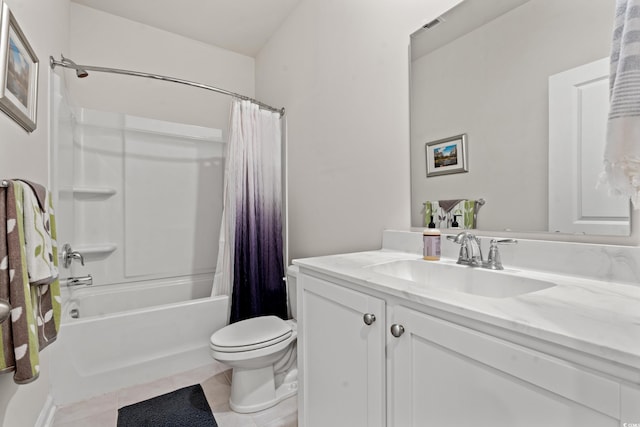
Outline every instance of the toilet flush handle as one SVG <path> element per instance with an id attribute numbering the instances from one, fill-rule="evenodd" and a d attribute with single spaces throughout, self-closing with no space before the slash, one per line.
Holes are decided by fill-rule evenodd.
<path id="1" fill-rule="evenodd" d="M 375 322 L 376 318 L 374 314 L 370 313 L 366 313 L 363 317 L 363 320 L 366 325 L 371 325 Z"/>

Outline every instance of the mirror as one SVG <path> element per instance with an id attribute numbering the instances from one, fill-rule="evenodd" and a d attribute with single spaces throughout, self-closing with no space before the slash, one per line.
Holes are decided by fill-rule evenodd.
<path id="1" fill-rule="evenodd" d="M 605 188 L 595 190 L 601 167 L 608 108 L 608 57 L 611 45 L 615 0 L 583 1 L 579 0 L 465 0 L 439 18 L 427 24 L 411 36 L 411 222 L 413 227 L 425 227 L 425 201 L 484 199 L 485 204 L 477 210 L 477 229 L 489 231 L 554 232 L 593 235 L 630 235 L 630 201 L 607 196 Z M 445 141 L 465 135 L 465 147 L 449 147 Z M 455 166 L 457 161 L 465 161 L 465 168 Z M 452 223 L 435 224 L 446 229 Z M 432 173 L 440 167 L 446 173 Z"/>

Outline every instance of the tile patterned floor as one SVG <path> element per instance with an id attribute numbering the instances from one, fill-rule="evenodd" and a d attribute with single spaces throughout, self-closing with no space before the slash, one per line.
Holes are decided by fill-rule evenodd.
<path id="1" fill-rule="evenodd" d="M 230 410 L 228 402 L 230 390 L 231 371 L 218 364 L 208 366 L 146 384 L 131 387 L 83 401 L 59 407 L 56 411 L 53 427 L 115 427 L 117 423 L 117 412 L 118 408 L 197 383 L 201 384 L 219 427 L 297 427 L 297 400 L 295 396 L 285 400 L 274 407 L 263 411 L 251 414 L 238 414 Z"/>

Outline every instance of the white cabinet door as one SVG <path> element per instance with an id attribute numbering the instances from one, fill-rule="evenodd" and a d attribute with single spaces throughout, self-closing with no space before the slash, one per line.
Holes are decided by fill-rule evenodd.
<path id="1" fill-rule="evenodd" d="M 388 312 L 389 323 L 404 326 L 404 334 L 397 338 L 388 335 L 389 378 L 389 427 L 418 426 L 422 427 L 471 426 L 510 427 L 568 426 L 597 427 L 618 426 L 620 417 L 620 391 L 619 384 L 584 371 L 564 361 L 435 318 L 403 307 L 395 307 Z"/>
<path id="2" fill-rule="evenodd" d="M 299 362 L 302 403 L 299 414 L 300 425 L 305 427 L 350 426 L 376 427 L 385 425 L 385 363 L 384 344 L 385 304 L 383 300 L 302 274 L 298 281 Z M 368 326 L 363 319 L 366 314 L 375 315 L 375 320 Z M 369 316 L 368 323 L 374 319 Z"/>

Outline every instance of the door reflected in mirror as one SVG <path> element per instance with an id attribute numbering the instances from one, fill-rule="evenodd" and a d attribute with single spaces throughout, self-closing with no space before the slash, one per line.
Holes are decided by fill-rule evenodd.
<path id="1" fill-rule="evenodd" d="M 489 231 L 553 232 L 595 235 L 630 235 L 629 200 L 607 196 L 606 190 L 594 190 L 601 169 L 608 99 L 607 63 L 611 45 L 615 0 L 584 1 L 580 0 L 466 0 L 411 36 L 411 220 L 414 227 L 425 227 L 425 202 L 444 200 L 486 200 L 477 217 L 477 229 Z M 426 176 L 425 143 L 461 134 L 467 134 L 467 173 Z M 596 62 L 600 67 L 592 77 L 579 71 L 593 68 Z"/>

